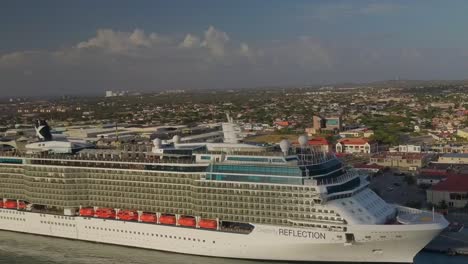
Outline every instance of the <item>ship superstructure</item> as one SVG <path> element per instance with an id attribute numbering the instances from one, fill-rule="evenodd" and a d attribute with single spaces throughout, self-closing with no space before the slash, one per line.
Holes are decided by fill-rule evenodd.
<path id="1" fill-rule="evenodd" d="M 304 138 L 299 138 L 300 146 L 293 147 L 286 140 L 275 146 L 261 147 L 234 142 L 228 143 L 223 147 L 216 143 L 216 149 L 208 144 L 180 144 L 175 137 L 174 144 L 164 145 L 155 139 L 152 152 L 133 152 L 113 150 L 83 150 L 75 154 L 56 154 L 44 153 L 22 154 L 8 152 L 0 153 L 0 195 L 3 199 L 0 215 L 0 229 L 193 254 L 222 257 L 306 261 L 411 262 L 414 255 L 448 224 L 441 215 L 388 204 L 368 188 L 368 182 L 364 176 L 345 166 L 331 153 L 324 153 L 306 145 Z"/>

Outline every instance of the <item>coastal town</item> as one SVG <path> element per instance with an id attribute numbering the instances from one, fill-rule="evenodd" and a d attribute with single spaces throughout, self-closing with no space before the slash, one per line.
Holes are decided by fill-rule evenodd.
<path id="1" fill-rule="evenodd" d="M 369 176 L 371 188 L 386 201 L 420 209 L 434 210 L 445 215 L 451 221 L 453 230 L 458 230 L 468 223 L 468 85 L 462 84 L 388 82 L 383 84 L 335 87 L 307 87 L 219 91 L 217 90 L 190 92 L 182 90 L 146 94 L 108 91 L 100 97 L 66 97 L 46 99 L 22 98 L 8 98 L 0 104 L 1 149 L 16 152 L 27 152 L 27 146 L 38 140 L 34 123 L 44 119 L 49 123 L 53 137 L 67 141 L 61 147 L 61 155 L 72 153 L 75 145 L 79 144 L 101 149 L 128 151 L 150 149 L 154 139 L 158 138 L 164 143 L 221 142 L 223 135 L 223 123 L 232 119 L 239 127 L 243 142 L 254 145 L 275 145 L 286 138 L 293 145 L 299 145 L 298 136 L 307 136 L 307 144 L 320 151 L 334 154 L 348 166 Z M 435 249 L 441 251 L 450 241 L 439 242 Z M 450 248 L 466 248 L 466 243 L 457 243 Z"/>

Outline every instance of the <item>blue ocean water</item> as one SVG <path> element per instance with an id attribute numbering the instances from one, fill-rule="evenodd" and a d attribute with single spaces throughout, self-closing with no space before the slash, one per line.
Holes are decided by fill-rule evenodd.
<path id="1" fill-rule="evenodd" d="M 148 250 L 132 248 L 78 241 L 37 236 L 10 232 L 0 231 L 0 263 L 11 264 L 117 264 L 216 264 L 264 264 L 269 262 L 202 257 Z M 468 257 L 456 256 L 448 256 L 441 254 L 422 252 L 416 258 L 414 263 L 419 264 L 468 264 Z M 275 262 L 273 263 L 285 264 L 285 262 Z"/>

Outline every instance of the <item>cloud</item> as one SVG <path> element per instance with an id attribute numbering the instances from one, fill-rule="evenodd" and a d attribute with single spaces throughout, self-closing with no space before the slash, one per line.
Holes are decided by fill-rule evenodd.
<path id="1" fill-rule="evenodd" d="M 248 57 L 252 55 L 251 50 L 250 52 L 249 46 L 245 43 L 241 43 L 240 48 L 240 53 L 243 55 Z"/>
<path id="2" fill-rule="evenodd" d="M 225 47 L 227 43 L 229 40 L 229 36 L 224 32 L 220 31 L 216 29 L 212 26 L 210 26 L 206 32 L 205 30 L 204 40 L 201 45 L 202 46 L 208 48 L 214 56 L 221 57 L 225 55 Z"/>
<path id="3" fill-rule="evenodd" d="M 81 42 L 76 45 L 76 48 L 81 49 L 99 48 L 106 51 L 118 53 L 127 51 L 139 48 L 147 48 L 152 47 L 168 39 L 161 37 L 154 33 L 148 35 L 144 33 L 144 31 L 140 29 L 136 29 L 132 32 L 127 32 L 115 31 L 111 29 L 98 29 L 96 36 L 86 41 Z"/>
<path id="4" fill-rule="evenodd" d="M 199 37 L 195 36 L 191 34 L 187 34 L 182 43 L 180 43 L 180 47 L 185 48 L 189 48 L 200 47 L 201 42 L 200 41 Z"/>
<path id="5" fill-rule="evenodd" d="M 120 31 L 112 29 L 98 29 L 95 35 L 69 46 L 54 50 L 29 50 L 0 54 L 0 87 L 12 87 L 3 94 L 26 95 L 101 93 L 106 90 L 113 89 L 148 91 L 176 88 L 180 89 L 201 88 L 227 88 L 314 83 L 330 83 L 344 81 L 359 81 L 387 79 L 399 76 L 403 78 L 446 77 L 446 78 L 465 77 L 468 62 L 466 58 L 466 49 L 450 49 L 446 50 L 403 47 L 389 47 L 381 44 L 386 40 L 375 42 L 364 39 L 345 42 L 327 41 L 311 35 L 280 40 L 249 43 L 243 40 L 233 39 L 224 31 L 211 26 L 204 31 L 173 35 L 167 34 L 147 33 L 140 29 L 129 31 Z"/>
<path id="6" fill-rule="evenodd" d="M 132 31 L 120 31 L 112 29 L 98 29 L 94 36 L 70 46 L 54 50 L 20 51 L 4 54 L 0 54 L 0 66 L 2 77 L 0 81 L 0 86 L 14 85 L 20 87 L 12 92 L 26 94 L 33 94 L 36 87 L 43 85 L 42 93 L 62 93 L 66 91 L 73 93 L 88 93 L 93 90 L 116 89 L 126 89 L 157 90 L 169 87 L 196 88 L 212 87 L 213 83 L 221 83 L 223 78 L 229 78 L 241 70 L 247 72 L 252 63 L 245 55 L 254 56 L 249 47 L 247 53 L 240 54 L 239 47 L 241 42 L 231 41 L 227 33 L 211 26 L 198 35 L 193 33 L 187 33 L 181 40 L 178 34 L 170 35 L 160 35 L 156 33 L 147 33 L 138 28 Z M 25 77 L 24 72 L 35 72 Z M 242 42 L 244 47 L 248 47 L 247 43 Z"/>
<path id="7" fill-rule="evenodd" d="M 28 62 L 29 57 L 35 56 L 41 52 L 33 51 L 17 51 L 11 53 L 5 54 L 1 56 L 0 57 L 0 66 L 7 67 L 14 67 Z"/>

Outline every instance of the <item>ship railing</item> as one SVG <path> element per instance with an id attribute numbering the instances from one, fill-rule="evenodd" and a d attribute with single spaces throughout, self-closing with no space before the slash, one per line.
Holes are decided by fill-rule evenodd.
<path id="1" fill-rule="evenodd" d="M 329 185 L 342 183 L 359 176 L 359 173 L 358 173 L 354 171 L 347 171 L 342 175 L 338 177 L 333 178 L 317 179 L 317 184 L 320 185 Z"/>
<path id="2" fill-rule="evenodd" d="M 406 207 L 399 205 L 394 205 L 397 211 L 396 215 L 396 219 L 399 223 L 404 224 L 426 223 L 435 222 L 441 222 L 445 221 L 445 220 L 441 214 L 435 212 L 431 212 L 417 209 L 413 208 Z"/>
<path id="3" fill-rule="evenodd" d="M 227 151 L 215 151 L 202 150 L 198 151 L 194 151 L 193 153 L 195 154 L 218 155 L 232 155 L 253 156 L 283 156 L 285 155 L 281 152 L 267 151 L 258 150 L 260 151 L 239 151 L 235 150 Z"/>
<path id="4" fill-rule="evenodd" d="M 81 161 L 110 162 L 110 163 L 114 162 L 139 163 L 146 163 L 150 164 L 165 163 L 190 164 L 197 163 L 193 160 L 164 157 L 163 159 L 150 158 L 142 157 L 121 157 L 117 155 L 110 156 L 108 152 L 107 155 L 79 154 L 75 155 L 65 154 L 42 154 L 38 153 L 32 154 L 23 154 L 16 152 L 6 151 L 4 152 L 0 152 L 0 156 L 9 157 L 18 157 L 30 159 L 41 160 L 60 160 Z"/>
<path id="5" fill-rule="evenodd" d="M 343 231 L 346 225 L 345 223 L 336 221 L 303 221 L 299 220 L 287 219 L 288 222 L 297 225 L 304 225 L 309 227 L 310 228 L 321 229 L 325 229 L 329 231 Z M 333 226 L 321 227 L 325 224 L 329 225 Z"/>
<path id="6" fill-rule="evenodd" d="M 25 156 L 20 154 L 20 153 L 13 151 L 0 151 L 0 156 L 7 157 L 22 157 Z"/>
<path id="7" fill-rule="evenodd" d="M 34 156 L 26 157 L 31 159 L 44 161 L 65 160 L 81 162 L 102 163 L 100 162 L 111 163 L 131 163 L 154 164 L 162 163 L 166 164 L 170 163 L 181 164 L 192 164 L 196 163 L 194 160 L 165 158 L 161 159 L 141 158 L 117 158 L 119 157 L 110 158 L 94 156 L 73 156 L 75 157 L 68 156 L 64 156 L 49 155 L 45 156 Z"/>

